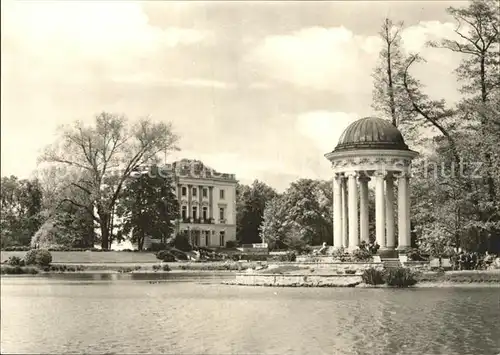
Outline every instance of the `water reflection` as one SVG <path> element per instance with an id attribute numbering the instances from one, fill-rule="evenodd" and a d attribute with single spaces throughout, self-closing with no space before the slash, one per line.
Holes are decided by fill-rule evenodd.
<path id="1" fill-rule="evenodd" d="M 425 289 L 403 290 L 371 289 L 258 288 L 220 285 L 220 276 L 165 274 L 148 275 L 140 274 L 54 275 L 50 277 L 2 278 L 2 352 L 34 353 L 95 353 L 264 354 L 290 353 L 295 354 L 450 354 L 455 353 L 498 354 L 500 350 L 500 331 L 497 325 L 500 314 L 498 289 Z"/>

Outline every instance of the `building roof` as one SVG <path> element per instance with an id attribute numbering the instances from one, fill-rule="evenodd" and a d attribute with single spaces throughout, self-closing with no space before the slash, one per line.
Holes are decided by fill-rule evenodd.
<path id="1" fill-rule="evenodd" d="M 405 144 L 404 139 L 401 133 L 390 121 L 375 117 L 366 117 L 358 120 L 348 126 L 342 134 L 334 151 L 338 151 L 362 149 L 384 149 L 405 150 L 409 150 L 408 146 Z"/>

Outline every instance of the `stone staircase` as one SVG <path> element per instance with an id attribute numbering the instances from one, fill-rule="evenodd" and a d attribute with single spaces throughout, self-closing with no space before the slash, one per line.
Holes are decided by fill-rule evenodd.
<path id="1" fill-rule="evenodd" d="M 400 258 L 382 258 L 381 260 L 384 265 L 384 269 L 389 270 L 387 269 L 392 269 L 402 267 L 402 265 L 399 259 Z"/>

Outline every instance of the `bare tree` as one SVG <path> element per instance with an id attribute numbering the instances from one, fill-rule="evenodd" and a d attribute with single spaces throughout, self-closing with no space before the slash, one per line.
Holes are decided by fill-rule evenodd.
<path id="1" fill-rule="evenodd" d="M 70 126 L 61 127 L 60 136 L 55 143 L 49 146 L 41 157 L 41 161 L 62 164 L 70 167 L 78 172 L 78 176 L 67 183 L 88 195 L 92 205 L 83 204 L 72 196 L 66 196 L 64 200 L 88 212 L 98 224 L 101 232 L 101 247 L 107 250 L 110 246 L 110 225 L 112 218 L 112 212 L 121 193 L 124 182 L 135 168 L 140 165 L 156 163 L 159 159 L 160 154 L 177 149 L 176 144 L 179 138 L 174 134 L 170 123 L 155 123 L 147 118 L 132 124 L 123 116 L 103 112 L 96 116 L 92 125 L 86 125 L 78 121 Z"/>
<path id="2" fill-rule="evenodd" d="M 405 64 L 407 58 L 401 46 L 401 33 L 403 29 L 403 23 L 401 22 L 395 24 L 390 19 L 386 18 L 379 33 L 380 38 L 382 39 L 383 45 L 379 55 L 379 62 L 372 75 L 374 82 L 372 107 L 378 112 L 391 118 L 392 124 L 397 127 L 404 121 L 411 121 L 412 111 L 407 109 L 407 99 L 403 83 L 403 75 Z"/>

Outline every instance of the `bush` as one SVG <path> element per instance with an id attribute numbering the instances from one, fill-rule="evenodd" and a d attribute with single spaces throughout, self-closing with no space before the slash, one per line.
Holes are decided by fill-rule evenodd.
<path id="1" fill-rule="evenodd" d="M 167 252 L 166 250 L 161 250 L 156 253 L 156 258 L 160 260 L 163 260 Z"/>
<path id="2" fill-rule="evenodd" d="M 231 256 L 234 261 L 244 260 L 251 261 L 267 261 L 269 257 L 269 255 L 265 254 L 248 254 L 240 253 L 236 253 Z"/>
<path id="3" fill-rule="evenodd" d="M 14 275 L 25 274 L 37 274 L 38 272 L 39 271 L 35 268 L 31 267 L 23 267 L 16 265 L 18 266 L 3 265 L 1 268 L 1 274 L 10 274 Z"/>
<path id="4" fill-rule="evenodd" d="M 36 261 L 37 249 L 31 249 L 25 254 L 24 259 L 26 265 L 32 265 L 36 264 Z"/>
<path id="5" fill-rule="evenodd" d="M 168 264 L 164 264 L 166 265 L 163 265 L 162 270 L 165 271 L 171 271 L 171 269 Z"/>
<path id="6" fill-rule="evenodd" d="M 28 246 L 10 246 L 8 247 L 2 248 L 3 251 L 29 251 L 30 249 L 30 247 Z"/>
<path id="7" fill-rule="evenodd" d="M 381 271 L 374 268 L 365 269 L 362 275 L 362 279 L 365 284 L 372 285 L 377 285 L 384 284 L 385 280 L 384 279 L 384 273 Z"/>
<path id="8" fill-rule="evenodd" d="M 52 257 L 51 253 L 47 250 L 43 249 L 38 249 L 36 255 L 35 261 L 36 265 L 43 266 L 49 266 L 52 261 Z"/>
<path id="9" fill-rule="evenodd" d="M 164 262 L 175 262 L 177 260 L 175 256 L 175 255 L 170 252 L 166 251 L 164 254 L 162 259 L 160 259 Z"/>
<path id="10" fill-rule="evenodd" d="M 373 258 L 372 254 L 369 250 L 365 249 L 357 249 L 353 251 L 352 256 L 354 260 L 354 261 L 359 262 L 365 261 L 369 261 L 373 260 Z"/>
<path id="11" fill-rule="evenodd" d="M 7 264 L 11 266 L 23 266 L 25 265 L 24 260 L 16 256 L 12 256 L 7 260 Z"/>
<path id="12" fill-rule="evenodd" d="M 344 248 L 335 249 L 332 255 L 334 261 L 338 261 L 343 262 L 351 261 L 352 257 L 348 254 Z"/>
<path id="13" fill-rule="evenodd" d="M 192 251 L 193 249 L 192 245 L 190 244 L 190 240 L 189 236 L 187 232 L 179 232 L 175 237 L 173 242 L 173 246 L 178 249 L 182 251 L 187 252 Z"/>
<path id="14" fill-rule="evenodd" d="M 356 274 L 356 271 L 351 269 L 347 269 L 346 271 L 345 269 L 345 274 L 352 275 Z"/>
<path id="15" fill-rule="evenodd" d="M 52 261 L 52 257 L 51 253 L 47 250 L 43 249 L 32 249 L 27 252 L 24 258 L 24 261 L 26 265 L 35 265 L 45 267 L 45 266 L 49 266 Z"/>
<path id="16" fill-rule="evenodd" d="M 226 243 L 226 248 L 236 248 L 237 246 L 237 242 L 232 240 L 228 241 Z"/>
<path id="17" fill-rule="evenodd" d="M 417 282 L 414 272 L 407 268 L 400 267 L 400 268 L 389 269 L 385 276 L 385 280 L 386 284 L 390 286 L 401 287 L 406 287 L 415 285 Z"/>

